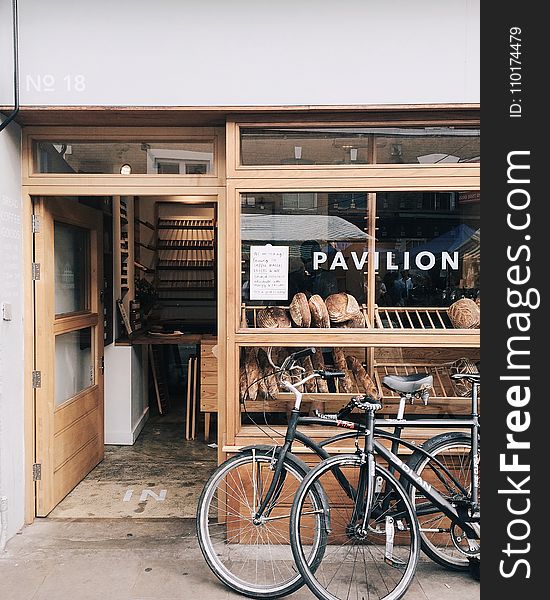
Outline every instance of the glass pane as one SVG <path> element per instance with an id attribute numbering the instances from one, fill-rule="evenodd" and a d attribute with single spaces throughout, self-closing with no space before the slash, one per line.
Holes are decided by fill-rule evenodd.
<path id="1" fill-rule="evenodd" d="M 87 328 L 55 336 L 55 399 L 56 407 L 83 390 L 94 385 L 94 373 L 92 351 L 92 328 Z"/>
<path id="2" fill-rule="evenodd" d="M 451 127 L 428 127 L 426 128 L 382 128 L 375 131 L 375 163 L 380 164 L 427 164 L 480 162 L 480 131 L 475 129 L 455 129 Z"/>
<path id="3" fill-rule="evenodd" d="M 363 306 L 366 301 L 368 236 L 366 232 L 367 196 L 366 192 L 317 192 L 313 193 L 276 193 L 244 194 L 241 198 L 241 237 L 243 266 L 242 285 L 242 298 L 247 326 L 282 327 L 299 326 L 303 327 L 328 326 L 325 317 L 313 320 L 308 316 L 310 310 L 307 305 L 312 296 L 317 296 L 311 301 L 323 303 L 329 296 L 341 293 L 338 298 L 332 298 L 336 303 L 344 301 L 348 312 L 337 317 L 334 326 L 348 326 L 354 317 L 354 327 L 364 326 Z M 272 306 L 284 307 L 276 324 L 264 322 L 262 312 L 258 323 L 258 311 L 253 307 Z M 293 301 L 306 304 L 302 307 L 307 314 L 303 323 L 295 312 L 288 310 Z"/>
<path id="4" fill-rule="evenodd" d="M 88 142 L 52 141 L 37 141 L 33 142 L 34 167 L 36 173 L 101 174 L 122 174 L 141 174 L 205 174 L 213 172 L 214 144 L 210 141 L 184 142 Z"/>
<path id="5" fill-rule="evenodd" d="M 376 247 L 378 268 L 376 282 L 376 301 L 379 306 L 401 306 L 428 307 L 448 306 L 462 297 L 477 299 L 480 293 L 480 192 L 377 192 L 377 220 L 378 229 Z"/>
<path id="6" fill-rule="evenodd" d="M 267 129 L 241 128 L 241 165 L 337 165 L 341 164 L 358 165 L 373 163 L 384 164 L 421 164 L 479 162 L 480 148 L 480 129 L 445 127 L 395 128 L 340 127 L 336 128 L 271 128 Z"/>
<path id="7" fill-rule="evenodd" d="M 345 374 L 342 378 L 314 378 L 298 388 L 304 393 L 300 413 L 313 415 L 315 410 L 325 413 L 333 414 L 340 410 L 356 395 L 367 395 L 371 398 L 382 399 L 383 408 L 380 413 L 389 417 L 396 417 L 400 399 L 399 394 L 382 384 L 384 377 L 391 375 L 422 375 L 431 376 L 428 402 L 419 401 L 406 405 L 405 416 L 440 417 L 460 417 L 468 414 L 471 406 L 464 400 L 470 396 L 471 385 L 464 381 L 452 380 L 454 373 L 477 373 L 480 356 L 479 348 L 437 348 L 415 347 L 373 348 L 371 353 L 367 347 L 348 347 L 344 341 L 337 347 L 317 347 L 313 355 L 299 358 L 295 363 L 305 371 L 294 371 L 293 383 L 316 371 L 338 371 Z M 257 424 L 286 425 L 288 416 L 295 399 L 283 382 L 285 378 L 279 369 L 291 354 L 304 348 L 271 346 L 267 347 L 242 347 L 239 351 L 239 393 L 243 425 Z M 345 418 L 354 421 L 363 421 L 364 413 L 356 409 Z M 418 434 L 418 429 L 404 431 L 406 439 Z M 318 425 L 301 425 L 304 431 L 310 428 L 318 429 Z M 434 434 L 426 429 L 425 434 L 427 438 Z M 327 437 L 334 434 L 328 428 Z M 287 381 L 290 373 L 285 372 Z"/>
<path id="8" fill-rule="evenodd" d="M 56 315 L 88 310 L 88 288 L 87 283 L 89 275 L 87 267 L 89 252 L 89 234 L 87 230 L 63 223 L 55 222 L 54 227 L 55 284 L 55 311 Z"/>

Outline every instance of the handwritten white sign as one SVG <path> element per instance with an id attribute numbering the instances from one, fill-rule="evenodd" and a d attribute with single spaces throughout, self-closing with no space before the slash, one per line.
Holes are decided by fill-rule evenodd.
<path id="1" fill-rule="evenodd" d="M 250 300 L 288 300 L 288 294 L 289 247 L 285 246 L 273 246 L 268 244 L 264 246 L 251 246 L 250 251 Z"/>

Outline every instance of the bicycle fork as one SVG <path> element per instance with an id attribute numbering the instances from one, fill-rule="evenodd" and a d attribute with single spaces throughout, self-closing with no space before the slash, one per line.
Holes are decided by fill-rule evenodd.
<path id="1" fill-rule="evenodd" d="M 375 462 L 373 438 L 374 424 L 374 412 L 371 410 L 366 410 L 366 417 L 364 443 L 364 447 L 362 451 L 357 448 L 361 461 L 359 479 L 356 493 L 352 519 L 350 525 L 354 528 L 353 534 L 365 539 L 368 534 L 368 525 L 371 515 L 373 502 L 375 482 Z"/>

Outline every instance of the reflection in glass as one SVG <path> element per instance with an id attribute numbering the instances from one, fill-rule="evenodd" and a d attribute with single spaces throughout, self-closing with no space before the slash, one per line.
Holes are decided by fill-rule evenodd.
<path id="1" fill-rule="evenodd" d="M 407 164 L 426 164 L 480 162 L 480 130 L 471 128 L 439 127 L 321 127 L 317 128 L 241 128 L 241 165 L 322 165 Z"/>
<path id="2" fill-rule="evenodd" d="M 376 303 L 380 306 L 448 306 L 461 297 L 477 299 L 480 289 L 480 192 L 377 192 L 377 204 L 378 228 L 376 245 L 378 269 L 376 277 Z"/>
<path id="3" fill-rule="evenodd" d="M 55 336 L 55 404 L 58 406 L 78 393 L 94 384 L 94 371 L 92 353 L 92 327 L 79 330 Z"/>
<path id="4" fill-rule="evenodd" d="M 88 271 L 87 271 L 89 236 L 88 231 L 65 223 L 55 222 L 54 229 L 55 295 L 55 311 L 56 315 L 82 311 L 88 309 L 87 287 Z"/>
<path id="5" fill-rule="evenodd" d="M 345 292 L 353 296 L 358 306 L 366 303 L 366 261 L 369 235 L 365 232 L 367 208 L 366 193 L 343 193 L 317 192 L 313 193 L 274 193 L 244 194 L 241 198 L 241 236 L 243 265 L 242 286 L 242 300 L 244 304 L 288 306 L 296 294 L 303 293 L 308 299 L 316 294 L 323 300 L 338 292 Z M 258 290 L 254 280 L 259 266 L 251 263 L 258 251 L 251 258 L 251 248 L 270 248 L 266 245 L 288 248 L 286 263 L 277 263 L 275 256 L 271 261 L 267 258 L 267 269 L 271 269 L 265 290 Z M 277 282 L 278 292 L 270 298 L 269 281 Z M 280 295 L 281 285 L 286 286 L 286 294 Z"/>
<path id="6" fill-rule="evenodd" d="M 52 140 L 33 142 L 34 170 L 39 173 L 100 174 L 120 174 L 122 165 L 129 165 L 132 174 L 167 174 L 171 175 L 192 174 L 205 174 L 213 172 L 214 148 L 213 142 L 205 141 L 181 142 L 97 142 L 59 141 Z"/>

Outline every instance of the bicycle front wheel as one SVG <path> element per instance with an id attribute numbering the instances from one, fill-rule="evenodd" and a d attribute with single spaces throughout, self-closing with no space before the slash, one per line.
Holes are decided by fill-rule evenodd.
<path id="1" fill-rule="evenodd" d="M 362 498 L 351 499 L 345 492 L 337 476 L 344 477 L 355 490 L 365 467 L 358 455 L 342 455 L 328 458 L 311 471 L 301 484 L 293 503 L 290 528 L 292 548 L 297 566 L 311 591 L 321 600 L 364 600 L 397 600 L 404 595 L 412 581 L 418 560 L 420 545 L 418 527 L 410 498 L 396 479 L 386 470 L 376 466 L 369 522 L 364 519 L 367 490 Z M 307 498 L 317 486 L 322 486 L 328 498 L 329 510 L 324 512 L 315 524 L 328 532 L 328 536 L 311 536 L 312 515 Z M 319 538 L 326 544 L 320 563 L 314 569 L 308 562 L 312 541 Z"/>
<path id="2" fill-rule="evenodd" d="M 307 466 L 291 455 L 287 455 L 277 492 L 270 501 L 267 509 L 259 520 L 254 517 L 272 481 L 278 459 L 276 451 L 260 448 L 247 450 L 221 464 L 208 481 L 201 495 L 197 512 L 197 531 L 200 548 L 211 570 L 224 584 L 241 594 L 254 598 L 278 598 L 294 592 L 304 584 L 303 579 L 295 567 L 290 544 L 289 532 L 290 510 L 295 492 L 308 471 Z M 314 515 L 322 513 L 324 500 L 313 487 L 310 493 L 305 496 L 304 503 Z M 322 542 L 323 530 L 317 526 L 308 559 L 312 563 L 317 561 L 324 546 Z"/>

